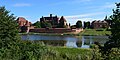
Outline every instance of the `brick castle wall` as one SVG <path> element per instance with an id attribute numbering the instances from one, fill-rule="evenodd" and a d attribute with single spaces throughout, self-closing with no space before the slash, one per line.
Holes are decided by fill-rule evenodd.
<path id="1" fill-rule="evenodd" d="M 76 29 L 64 28 L 36 28 L 34 29 L 30 29 L 29 32 L 42 33 L 65 33 L 72 32 L 77 33 L 83 31 L 83 29 Z"/>

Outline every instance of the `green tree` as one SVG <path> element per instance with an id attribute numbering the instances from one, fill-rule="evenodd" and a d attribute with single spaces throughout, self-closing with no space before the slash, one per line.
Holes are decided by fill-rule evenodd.
<path id="1" fill-rule="evenodd" d="M 88 21 L 89 22 L 84 22 L 84 28 L 90 28 L 90 22 Z"/>
<path id="2" fill-rule="evenodd" d="M 106 15 L 104 20 L 108 20 L 107 15 Z"/>
<path id="3" fill-rule="evenodd" d="M 112 49 L 110 48 L 120 48 L 120 3 L 116 3 L 117 8 L 115 9 L 113 9 L 113 15 L 110 16 L 110 18 L 112 21 L 111 29 L 111 33 L 112 33 L 110 37 L 110 40 L 105 43 L 104 45 L 105 51 L 108 51 Z"/>
<path id="4" fill-rule="evenodd" d="M 41 22 L 41 27 L 44 28 L 48 28 L 46 27 L 52 28 L 52 27 L 51 23 L 45 22 Z"/>
<path id="5" fill-rule="evenodd" d="M 36 26 L 36 28 L 41 28 L 41 23 L 38 21 L 34 23 L 33 26 Z"/>
<path id="6" fill-rule="evenodd" d="M 15 20 L 15 16 L 14 18 L 13 14 L 9 14 L 10 11 L 8 11 L 4 8 L 6 7 L 0 7 L 0 45 L 1 43 L 0 47 L 4 46 L 8 46 L 9 43 L 18 41 L 19 40 L 18 33 L 18 26 Z"/>
<path id="7" fill-rule="evenodd" d="M 81 28 L 82 26 L 82 22 L 81 21 L 77 21 L 76 26 L 76 28 Z"/>
<path id="8" fill-rule="evenodd" d="M 110 28 L 111 28 L 112 20 L 106 16 L 105 15 L 105 19 L 104 20 L 108 23 L 109 27 Z"/>
<path id="9" fill-rule="evenodd" d="M 42 60 L 51 56 L 52 59 L 55 55 L 56 57 L 55 52 L 54 54 L 52 50 L 52 52 L 48 50 L 48 48 L 42 45 L 43 44 L 39 42 L 35 43 L 32 41 L 19 40 L 18 33 L 18 26 L 15 20 L 15 16 L 14 18 L 13 14 L 9 14 L 9 11 L 6 10 L 5 7 L 0 7 L 0 60 Z"/>
<path id="10" fill-rule="evenodd" d="M 49 23 L 45 22 L 46 27 L 52 28 L 52 27 L 51 23 Z"/>

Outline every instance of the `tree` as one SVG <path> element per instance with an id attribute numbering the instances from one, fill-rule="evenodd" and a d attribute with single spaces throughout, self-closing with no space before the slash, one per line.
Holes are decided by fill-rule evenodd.
<path id="1" fill-rule="evenodd" d="M 110 37 L 110 38 L 111 39 L 104 44 L 105 51 L 111 50 L 111 48 L 120 48 L 120 3 L 116 3 L 117 8 L 115 9 L 113 9 L 113 15 L 110 16 L 111 21 L 112 19 L 111 29 L 111 33 L 112 33 Z"/>
<path id="2" fill-rule="evenodd" d="M 38 21 L 33 24 L 33 25 L 37 27 L 35 28 L 41 28 L 41 23 Z"/>
<path id="3" fill-rule="evenodd" d="M 84 22 L 84 28 L 90 28 L 90 22 L 88 21 L 89 22 Z"/>
<path id="4" fill-rule="evenodd" d="M 45 22 L 46 27 L 51 28 L 52 28 L 52 27 L 51 23 L 49 23 Z"/>
<path id="5" fill-rule="evenodd" d="M 111 28 L 112 20 L 106 16 L 104 20 L 108 23 L 109 27 L 110 28 Z"/>
<path id="6" fill-rule="evenodd" d="M 45 22 L 41 22 L 41 28 L 48 28 L 46 27 L 52 28 L 52 27 L 51 23 Z"/>
<path id="7" fill-rule="evenodd" d="M 19 41 L 18 32 L 18 26 L 15 20 L 15 16 L 14 18 L 13 14 L 8 14 L 11 12 L 9 11 L 8 11 L 4 8 L 6 7 L 0 7 L 0 49 L 2 46 L 6 47 L 4 46 L 8 47 L 10 45 L 7 45 L 12 43 L 10 42 L 15 42 Z"/>
<path id="8" fill-rule="evenodd" d="M 82 26 L 82 22 L 81 21 L 77 21 L 76 26 L 76 28 L 81 28 Z"/>
<path id="9" fill-rule="evenodd" d="M 107 15 L 106 15 L 104 20 L 108 20 Z"/>

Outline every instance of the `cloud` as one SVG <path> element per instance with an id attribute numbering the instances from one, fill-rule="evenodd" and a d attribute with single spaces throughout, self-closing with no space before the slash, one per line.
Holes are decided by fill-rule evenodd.
<path id="1" fill-rule="evenodd" d="M 77 15 L 65 16 L 67 19 L 74 19 L 85 18 L 98 15 L 104 14 L 106 12 L 96 12 L 92 13 L 84 14 Z"/>
<path id="2" fill-rule="evenodd" d="M 67 19 L 67 22 L 71 24 L 71 25 L 75 25 L 78 20 L 81 20 L 83 24 L 84 21 L 90 21 L 91 22 L 95 20 L 92 18 L 80 18 L 78 19 Z"/>
<path id="3" fill-rule="evenodd" d="M 67 20 L 70 24 L 71 22 L 71 25 L 77 24 L 75 23 L 79 20 L 81 20 L 82 22 L 85 21 L 90 21 L 91 22 L 95 20 L 102 20 L 102 17 L 92 17 L 95 16 L 105 14 L 105 12 L 96 12 L 92 13 L 84 14 L 77 15 L 65 16 L 64 16 Z"/>
<path id="4" fill-rule="evenodd" d="M 112 5 L 106 5 L 102 7 L 104 8 L 114 8 L 115 6 L 115 4 L 110 4 Z"/>
<path id="5" fill-rule="evenodd" d="M 91 0 L 72 0 L 75 2 L 89 2 L 93 0 Z"/>
<path id="6" fill-rule="evenodd" d="M 87 3 L 92 1 L 94 0 L 63 0 L 65 1 L 60 1 L 50 5 L 60 5 L 64 4 L 68 5 L 73 4 L 86 3 L 87 1 Z"/>
<path id="7" fill-rule="evenodd" d="M 17 7 L 22 7 L 31 6 L 31 4 L 25 3 L 17 3 L 12 6 Z"/>
<path id="8" fill-rule="evenodd" d="M 91 21 L 98 20 L 104 20 L 101 18 L 77 18 L 79 19 L 75 18 L 77 19 L 67 19 L 67 22 L 71 24 L 71 25 L 75 25 L 78 20 L 81 20 L 83 24 L 84 21 L 88 22 L 87 21 L 93 22 Z"/>

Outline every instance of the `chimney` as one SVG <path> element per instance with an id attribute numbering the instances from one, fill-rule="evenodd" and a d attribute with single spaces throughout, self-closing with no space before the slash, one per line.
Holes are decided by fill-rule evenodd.
<path id="1" fill-rule="evenodd" d="M 52 17 L 52 14 L 50 14 L 50 17 Z"/>

